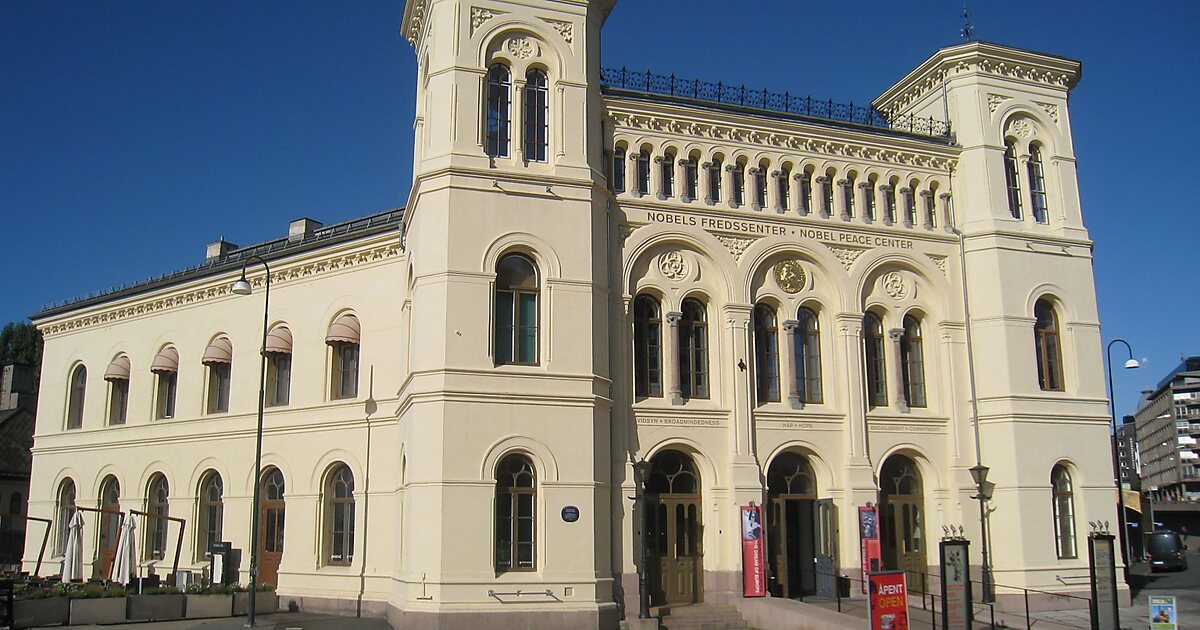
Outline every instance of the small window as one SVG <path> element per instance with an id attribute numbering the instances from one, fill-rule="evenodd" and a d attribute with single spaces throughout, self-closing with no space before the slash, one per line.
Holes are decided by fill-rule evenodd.
<path id="1" fill-rule="evenodd" d="M 864 317 L 863 328 L 864 350 L 866 365 L 868 400 L 869 404 L 874 407 L 888 405 L 884 340 L 884 334 L 882 323 L 877 315 L 868 311 Z"/>
<path id="2" fill-rule="evenodd" d="M 1073 501 L 1073 487 L 1070 472 L 1061 464 L 1054 467 L 1051 474 L 1054 526 L 1057 557 L 1061 559 L 1073 559 L 1077 557 L 1076 546 Z"/>
<path id="3" fill-rule="evenodd" d="M 179 356 L 177 350 L 173 347 L 168 346 L 159 352 L 151 363 L 151 372 L 156 375 L 155 396 L 155 419 L 169 419 L 174 417 L 176 412 L 176 397 Z"/>
<path id="4" fill-rule="evenodd" d="M 335 320 L 327 332 L 326 343 L 332 350 L 331 399 L 344 399 L 357 397 L 360 360 L 361 325 L 357 317 L 351 314 L 344 314 Z"/>
<path id="5" fill-rule="evenodd" d="M 104 375 L 104 380 L 109 383 L 108 425 L 115 425 L 125 424 L 127 420 L 129 388 L 129 382 L 131 369 L 129 357 L 119 354 L 110 364 Z"/>
<path id="6" fill-rule="evenodd" d="M 912 187 L 908 187 L 901 190 L 904 197 L 904 209 L 905 225 L 910 227 L 916 224 L 916 212 L 914 195 L 914 191 Z"/>
<path id="7" fill-rule="evenodd" d="M 709 201 L 714 203 L 720 201 L 722 197 L 722 163 L 720 159 L 715 159 L 710 164 L 707 170 L 709 190 L 708 191 L 708 197 Z"/>
<path id="8" fill-rule="evenodd" d="M 822 393 L 821 360 L 819 324 L 816 312 L 802 306 L 797 313 L 797 325 L 794 351 L 795 355 L 797 389 L 801 400 L 806 403 L 821 403 L 823 399 Z"/>
<path id="9" fill-rule="evenodd" d="M 822 210 L 823 216 L 828 217 L 832 215 L 834 203 L 834 192 L 833 190 L 834 182 L 831 176 L 825 176 L 818 179 L 822 186 Z"/>
<path id="10" fill-rule="evenodd" d="M 1021 194 L 1015 143 L 1013 140 L 1005 140 L 1004 168 L 1009 210 L 1012 218 L 1021 219 L 1022 213 Z"/>
<path id="11" fill-rule="evenodd" d="M 675 154 L 667 153 L 660 160 L 660 180 L 661 198 L 668 199 L 674 197 Z"/>
<path id="12" fill-rule="evenodd" d="M 536 267 L 528 257 L 520 254 L 510 254 L 501 258 L 497 266 L 495 313 L 495 359 L 497 364 L 515 364 L 536 365 L 538 361 L 539 283 Z"/>
<path id="13" fill-rule="evenodd" d="M 636 169 L 637 185 L 636 192 L 640 195 L 648 195 L 650 186 L 649 184 L 650 174 L 650 156 L 647 151 L 643 150 L 636 155 Z"/>
<path id="14" fill-rule="evenodd" d="M 937 227 L 935 204 L 934 195 L 933 191 L 923 191 L 922 196 L 924 201 L 925 225 L 930 228 L 934 228 Z"/>
<path id="15" fill-rule="evenodd" d="M 511 85 L 510 69 L 501 64 L 496 64 L 489 69 L 487 85 L 486 120 L 486 154 L 492 157 L 509 157 Z"/>
<path id="16" fill-rule="evenodd" d="M 802 174 L 801 181 L 801 209 L 804 214 L 810 214 L 812 211 L 812 177 L 811 172 L 806 171 Z"/>
<path id="17" fill-rule="evenodd" d="M 546 162 L 548 151 L 548 80 L 545 72 L 538 69 L 531 69 L 526 76 L 526 85 L 524 90 L 525 108 L 524 124 L 525 152 L 524 158 L 529 161 L 538 162 Z"/>
<path id="18" fill-rule="evenodd" d="M 165 518 L 169 515 L 168 499 L 169 495 L 169 485 L 164 475 L 156 473 L 148 485 L 146 512 L 150 515 L 146 520 L 146 540 L 145 559 L 162 559 L 166 557 L 166 553 L 169 521 Z"/>
<path id="19" fill-rule="evenodd" d="M 876 180 L 870 177 L 864 185 L 864 215 L 866 219 L 872 221 L 876 220 Z"/>
<path id="20" fill-rule="evenodd" d="M 684 398 L 709 398 L 707 321 L 705 306 L 695 298 L 684 299 L 682 306 L 682 316 L 679 323 L 679 354 L 681 393 Z"/>
<path id="21" fill-rule="evenodd" d="M 1039 385 L 1042 390 L 1049 391 L 1063 391 L 1063 375 L 1059 337 L 1056 313 L 1052 305 L 1046 300 L 1038 300 L 1035 305 L 1035 347 Z"/>
<path id="22" fill-rule="evenodd" d="M 57 522 L 57 534 L 55 548 L 56 555 L 61 557 L 65 554 L 70 524 L 75 512 L 76 488 L 72 479 L 68 478 L 61 483 L 58 494 L 56 508 Z"/>
<path id="23" fill-rule="evenodd" d="M 534 570 L 536 566 L 536 473 L 529 459 L 521 455 L 509 455 L 502 460 L 498 467 L 495 493 L 496 517 L 496 572 L 520 570 Z"/>
<path id="24" fill-rule="evenodd" d="M 612 173 L 613 180 L 612 185 L 613 191 L 619 193 L 624 192 L 626 188 L 626 152 L 624 148 L 619 147 L 613 152 Z"/>
<path id="25" fill-rule="evenodd" d="M 780 401 L 780 388 L 778 350 L 778 328 L 774 309 L 764 304 L 759 304 L 754 307 L 753 317 L 756 389 L 758 403 L 775 402 Z"/>
<path id="26" fill-rule="evenodd" d="M 896 219 L 897 204 L 896 193 L 894 185 L 888 185 L 884 188 L 885 192 L 885 221 L 890 224 L 895 223 Z"/>
<path id="27" fill-rule="evenodd" d="M 651 396 L 658 397 L 662 395 L 662 324 L 661 311 L 658 300 L 648 295 L 639 295 L 634 302 L 634 326 L 635 394 L 644 397 Z"/>
<path id="28" fill-rule="evenodd" d="M 920 322 L 917 318 L 910 315 L 903 319 L 903 333 L 900 340 L 900 349 L 903 368 L 902 372 L 905 400 L 909 407 L 927 407 L 926 398 L 924 369 L 923 346 Z"/>
<path id="29" fill-rule="evenodd" d="M 845 214 L 848 218 L 852 218 L 856 216 L 855 204 L 855 200 L 854 196 L 856 187 L 856 179 L 855 175 L 851 174 L 848 179 L 844 180 L 843 192 L 845 208 Z"/>
<path id="30" fill-rule="evenodd" d="M 341 463 L 331 470 L 325 485 L 325 559 L 329 565 L 349 565 L 353 562 L 354 550 L 355 515 L 354 481 L 353 475 L 348 466 Z"/>
<path id="31" fill-rule="evenodd" d="M 1040 146 L 1031 143 L 1028 170 L 1032 209 L 1036 222 L 1044 224 L 1048 223 L 1048 210 L 1046 189 L 1041 151 Z"/>
<path id="32" fill-rule="evenodd" d="M 229 403 L 231 380 L 232 345 L 227 337 L 219 337 L 212 341 L 206 349 L 202 358 L 202 363 L 208 368 L 207 414 L 229 412 Z"/>
<path id="33" fill-rule="evenodd" d="M 264 350 L 267 360 L 266 396 L 265 405 L 270 406 L 282 406 L 290 403 L 290 383 L 292 359 L 292 349 L 293 341 L 290 329 L 283 326 L 278 326 L 269 332 Z"/>
<path id="34" fill-rule="evenodd" d="M 72 372 L 70 377 L 66 424 L 66 429 L 81 429 L 83 418 L 83 410 L 85 398 L 87 375 L 86 367 L 78 364 Z"/>
<path id="35" fill-rule="evenodd" d="M 739 164 L 733 170 L 732 177 L 732 196 L 731 205 L 735 206 L 742 206 L 745 202 L 745 167 Z"/>
<path id="36" fill-rule="evenodd" d="M 759 209 L 767 207 L 767 172 L 765 168 L 760 167 L 754 171 L 755 192 L 755 196 L 753 204 Z"/>
<path id="37" fill-rule="evenodd" d="M 792 175 L 790 171 L 785 169 L 781 171 L 776 179 L 778 202 L 778 208 L 785 211 L 789 210 L 790 198 L 790 183 Z"/>
<path id="38" fill-rule="evenodd" d="M 198 515 L 196 560 L 201 561 L 210 557 L 213 544 L 222 541 L 223 515 L 223 483 L 220 475 L 216 472 L 210 470 L 202 478 L 198 503 Z"/>
<path id="39" fill-rule="evenodd" d="M 685 181 L 685 194 L 688 201 L 697 199 L 698 191 L 698 176 L 697 165 L 694 158 L 689 158 L 683 162 Z"/>

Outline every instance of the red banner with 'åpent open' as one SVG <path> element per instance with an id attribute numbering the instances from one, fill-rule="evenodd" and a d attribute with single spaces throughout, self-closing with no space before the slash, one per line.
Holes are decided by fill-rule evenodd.
<path id="1" fill-rule="evenodd" d="M 743 594 L 747 597 L 764 597 L 766 592 L 765 551 L 763 543 L 762 510 L 760 506 L 741 506 L 743 568 L 744 586 Z"/>

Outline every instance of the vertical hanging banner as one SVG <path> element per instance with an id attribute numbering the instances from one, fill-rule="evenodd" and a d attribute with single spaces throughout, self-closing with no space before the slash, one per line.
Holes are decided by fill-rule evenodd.
<path id="1" fill-rule="evenodd" d="M 871 630 L 908 630 L 909 626 L 906 576 L 904 571 L 871 572 L 867 577 L 868 591 L 868 615 Z"/>
<path id="2" fill-rule="evenodd" d="M 741 506 L 743 569 L 743 595 L 747 597 L 762 597 L 766 595 L 765 551 L 763 542 L 762 509 L 758 505 Z"/>
<path id="3" fill-rule="evenodd" d="M 943 621 L 942 628 L 946 630 L 971 630 L 972 626 L 971 586 L 969 578 L 969 542 L 964 539 L 948 539 L 940 542 L 942 611 Z"/>
<path id="4" fill-rule="evenodd" d="M 879 533 L 878 509 L 874 506 L 868 505 L 858 507 L 860 538 L 861 586 L 863 595 L 868 592 L 867 587 L 868 575 L 881 569 L 881 555 Z"/>

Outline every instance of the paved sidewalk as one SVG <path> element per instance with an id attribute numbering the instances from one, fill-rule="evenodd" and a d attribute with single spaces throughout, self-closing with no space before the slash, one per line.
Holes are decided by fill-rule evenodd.
<path id="1" fill-rule="evenodd" d="M 384 619 L 355 618 L 313 613 L 276 613 L 257 616 L 255 628 L 266 630 L 391 630 L 391 626 Z M 69 626 L 73 630 L 81 629 L 92 630 L 110 630 L 121 627 L 128 627 L 132 630 L 183 630 L 195 628 L 206 630 L 245 630 L 247 617 L 236 617 L 205 620 L 195 620 L 135 623 L 118 626 L 107 625 Z"/>

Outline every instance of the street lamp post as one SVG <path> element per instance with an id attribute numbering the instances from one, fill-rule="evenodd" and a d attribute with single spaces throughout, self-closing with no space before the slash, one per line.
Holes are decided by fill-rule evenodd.
<path id="1" fill-rule="evenodd" d="M 651 466 L 650 462 L 643 459 L 633 463 L 633 467 L 635 479 L 635 502 L 641 525 L 641 549 L 638 578 L 639 582 L 639 619 L 650 619 L 650 599 L 647 562 L 650 556 L 648 549 L 649 538 L 645 488 Z"/>
<path id="2" fill-rule="evenodd" d="M 971 498 L 978 499 L 980 508 L 982 569 L 981 574 L 982 597 L 985 604 L 994 600 L 993 594 L 991 568 L 989 560 L 988 529 L 988 519 L 985 502 L 991 498 L 991 493 L 987 479 L 990 468 L 980 463 L 968 469 L 977 488 L 977 494 Z"/>
<path id="3" fill-rule="evenodd" d="M 1133 358 L 1131 346 L 1125 340 L 1117 338 L 1110 341 L 1106 348 L 1108 389 L 1112 427 L 1111 451 L 1114 479 L 1117 492 L 1118 504 L 1118 521 L 1124 572 L 1127 580 L 1129 573 L 1129 565 L 1131 554 L 1129 547 L 1124 498 L 1121 482 L 1117 442 L 1117 417 L 1115 407 L 1115 391 L 1113 385 L 1113 377 L 1111 351 L 1112 346 L 1118 342 L 1125 346 L 1129 357 L 1123 366 L 1127 369 L 1135 369 L 1141 366 L 1139 362 Z"/>
<path id="4" fill-rule="evenodd" d="M 249 260 L 257 260 L 265 268 L 265 284 L 262 335 L 262 344 L 260 350 L 260 387 L 257 412 L 255 465 L 251 522 L 248 606 L 248 626 L 255 626 L 255 615 L 259 557 L 259 523 L 261 499 L 261 463 L 263 432 L 267 360 L 266 347 L 269 319 L 268 319 L 271 277 L 268 263 L 261 256 L 251 255 L 243 265 L 241 276 L 231 287 L 231 291 L 238 295 L 248 295 L 252 293 L 252 288 L 246 277 L 246 268 Z"/>

